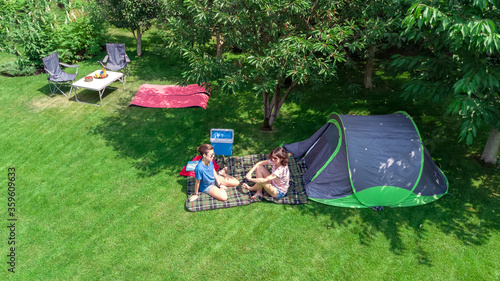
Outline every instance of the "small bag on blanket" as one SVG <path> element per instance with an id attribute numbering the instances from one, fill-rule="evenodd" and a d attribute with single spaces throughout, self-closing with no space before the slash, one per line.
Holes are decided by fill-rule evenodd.
<path id="1" fill-rule="evenodd" d="M 187 163 L 189 164 L 183 167 L 183 168 L 179 174 L 179 175 L 189 177 L 195 177 L 195 173 L 194 170 L 200 159 L 201 161 L 202 157 L 199 155 L 194 157 L 193 158 L 192 160 Z M 188 169 L 188 165 L 192 162 L 196 162 L 196 164 L 194 166 L 193 170 L 186 170 Z M 219 170 L 219 166 L 216 161 L 216 159 L 213 160 L 215 170 L 217 171 Z"/>
<path id="2" fill-rule="evenodd" d="M 199 162 L 200 161 L 188 161 L 188 162 L 185 169 L 186 172 L 194 171 Z"/>

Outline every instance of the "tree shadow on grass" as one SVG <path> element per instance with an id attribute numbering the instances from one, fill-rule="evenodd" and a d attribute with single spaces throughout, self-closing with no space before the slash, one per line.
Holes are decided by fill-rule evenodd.
<path id="1" fill-rule="evenodd" d="M 146 108 L 136 107 L 127 107 L 128 99 L 116 113 L 103 119 L 102 123 L 93 128 L 92 133 L 100 135 L 106 140 L 107 144 L 113 147 L 118 153 L 119 157 L 131 160 L 134 167 L 140 171 L 142 176 L 150 176 L 156 174 L 164 169 L 173 170 L 175 166 L 181 166 L 194 151 L 195 143 L 203 143 L 201 126 L 195 126 L 197 113 L 204 109 L 198 108 L 188 108 L 183 110 L 192 114 L 181 114 L 182 117 L 178 116 L 169 109 Z"/>
<path id="2" fill-rule="evenodd" d="M 134 57 L 133 61 L 130 63 L 130 71 L 132 76 L 137 79 L 145 81 L 149 83 L 156 83 L 163 84 L 167 81 L 180 85 L 185 84 L 185 81 L 181 74 L 182 72 L 183 62 L 174 57 L 170 57 L 163 55 L 150 54 L 142 57 Z"/>
<path id="3" fill-rule="evenodd" d="M 140 170 L 142 176 L 152 176 L 164 170 L 180 172 L 181 168 L 197 153 L 195 148 L 202 144 L 210 142 L 210 128 L 226 128 L 235 130 L 234 153 L 238 153 L 249 148 L 256 150 L 254 153 L 269 149 L 269 142 L 276 142 L 273 137 L 267 137 L 267 141 L 262 142 L 254 138 L 256 125 L 252 119 L 240 117 L 256 110 L 254 101 L 232 99 L 229 95 L 213 95 L 208 102 L 207 110 L 197 107 L 172 109 L 132 107 L 128 107 L 129 99 L 122 99 L 119 103 L 120 107 L 111 115 L 102 119 L 100 124 L 91 129 L 91 133 L 101 136 L 114 150 L 118 152 L 118 156 L 130 160 L 134 168 Z"/>
<path id="4" fill-rule="evenodd" d="M 182 78 L 182 71 L 184 64 L 178 57 L 163 55 L 159 55 L 152 51 L 153 47 L 151 46 L 157 38 L 150 38 L 149 33 L 146 33 L 148 36 L 142 38 L 143 46 L 143 53 L 141 57 L 137 56 L 137 49 L 136 42 L 131 33 L 124 29 L 113 29 L 113 32 L 107 36 L 108 38 L 107 43 L 124 43 L 126 46 L 126 52 L 130 60 L 127 66 L 131 77 L 135 80 L 147 83 L 157 83 L 161 84 L 166 81 L 175 82 L 175 84 L 182 84 L 184 80 Z M 106 55 L 106 50 L 104 45 L 103 50 L 101 54 L 90 60 L 102 61 Z M 96 64 L 100 67 L 100 64 Z"/>
<path id="5" fill-rule="evenodd" d="M 128 66 L 131 76 L 135 79 L 143 81 L 147 83 L 157 83 L 161 84 L 167 81 L 180 85 L 185 82 L 181 75 L 186 64 L 178 57 L 174 56 L 170 56 L 166 54 L 157 54 L 153 51 L 155 42 L 159 39 L 155 35 L 148 32 L 145 34 L 148 35 L 141 40 L 143 44 L 142 49 L 143 53 L 141 57 L 137 57 L 137 48 L 135 40 L 128 32 L 121 30 L 121 32 L 110 35 L 109 43 L 126 43 L 126 51 L 131 61 Z M 104 49 L 103 57 L 107 54 Z"/>

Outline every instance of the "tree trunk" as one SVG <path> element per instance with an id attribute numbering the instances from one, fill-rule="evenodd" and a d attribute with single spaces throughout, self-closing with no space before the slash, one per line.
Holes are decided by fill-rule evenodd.
<path id="1" fill-rule="evenodd" d="M 269 100 L 269 93 L 265 92 L 266 93 L 263 93 L 264 114 L 264 120 L 263 124 L 261 128 L 262 131 L 270 131 L 272 130 L 272 126 L 269 124 L 269 120 L 271 115 L 271 110 Z"/>
<path id="2" fill-rule="evenodd" d="M 272 131 L 272 127 L 269 123 L 269 118 L 264 118 L 264 121 L 262 127 L 259 129 L 262 131 Z"/>
<path id="3" fill-rule="evenodd" d="M 137 30 L 137 35 L 136 39 L 137 47 L 137 55 L 138 57 L 142 57 L 142 35 L 140 27 L 138 27 Z"/>
<path id="4" fill-rule="evenodd" d="M 500 146 L 500 132 L 495 128 L 493 128 L 490 132 L 487 142 L 482 154 L 481 159 L 482 160 L 487 163 L 496 164 L 497 162 L 498 154 Z"/>
<path id="5" fill-rule="evenodd" d="M 368 58 L 366 64 L 364 80 L 364 85 L 365 89 L 370 89 L 370 91 L 373 87 L 373 69 L 375 53 L 376 49 L 375 45 L 371 45 L 368 50 Z"/>
<path id="6" fill-rule="evenodd" d="M 298 82 L 294 82 L 290 85 L 282 98 L 280 99 L 281 90 L 281 86 L 283 79 L 280 77 L 278 80 L 277 86 L 273 95 L 271 101 L 269 101 L 269 93 L 263 94 L 264 110 L 265 115 L 263 125 L 260 130 L 267 131 L 271 131 L 274 123 L 279 114 L 280 110 L 284 103 L 287 97 L 290 93 L 298 84 Z"/>
<path id="7" fill-rule="evenodd" d="M 287 97 L 290 93 L 298 84 L 298 82 L 293 82 L 288 88 L 284 96 L 279 101 L 279 93 L 276 99 L 273 98 L 273 100 L 274 104 L 272 104 L 273 110 L 271 117 L 269 121 L 270 126 L 271 126 L 275 123 L 274 122 L 278 116 L 281 108 L 283 105 Z"/>
<path id="8" fill-rule="evenodd" d="M 220 60 L 222 57 L 222 46 L 224 42 L 223 41 L 222 34 L 219 32 L 216 36 L 216 43 L 217 49 L 216 56 L 217 60 Z"/>

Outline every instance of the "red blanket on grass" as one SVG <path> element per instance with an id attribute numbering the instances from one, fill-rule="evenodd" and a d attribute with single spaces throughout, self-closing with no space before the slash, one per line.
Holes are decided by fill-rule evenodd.
<path id="1" fill-rule="evenodd" d="M 186 170 L 186 166 L 184 166 L 182 170 L 179 174 L 179 175 L 184 176 L 188 176 L 195 177 L 195 173 L 196 172 L 192 171 L 187 172 Z M 215 170 L 217 171 L 219 170 L 219 166 L 214 159 L 213 161 L 212 159 L 214 166 Z M 190 161 L 197 161 L 202 159 L 203 158 L 199 155 L 195 157 Z"/>
<path id="2" fill-rule="evenodd" d="M 199 106 L 206 109 L 210 94 L 205 88 L 206 87 L 195 84 L 185 86 L 171 85 L 164 85 L 142 84 L 129 106 L 136 106 L 156 108 L 179 108 Z"/>

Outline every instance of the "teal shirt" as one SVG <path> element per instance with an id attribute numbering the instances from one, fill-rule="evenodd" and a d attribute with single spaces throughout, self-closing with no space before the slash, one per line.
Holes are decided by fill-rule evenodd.
<path id="1" fill-rule="evenodd" d="M 214 169 L 213 161 L 210 161 L 208 166 L 207 166 L 200 160 L 198 164 L 195 169 L 195 179 L 200 180 L 200 184 L 199 191 L 202 192 L 209 186 L 213 183 L 215 186 Z"/>

